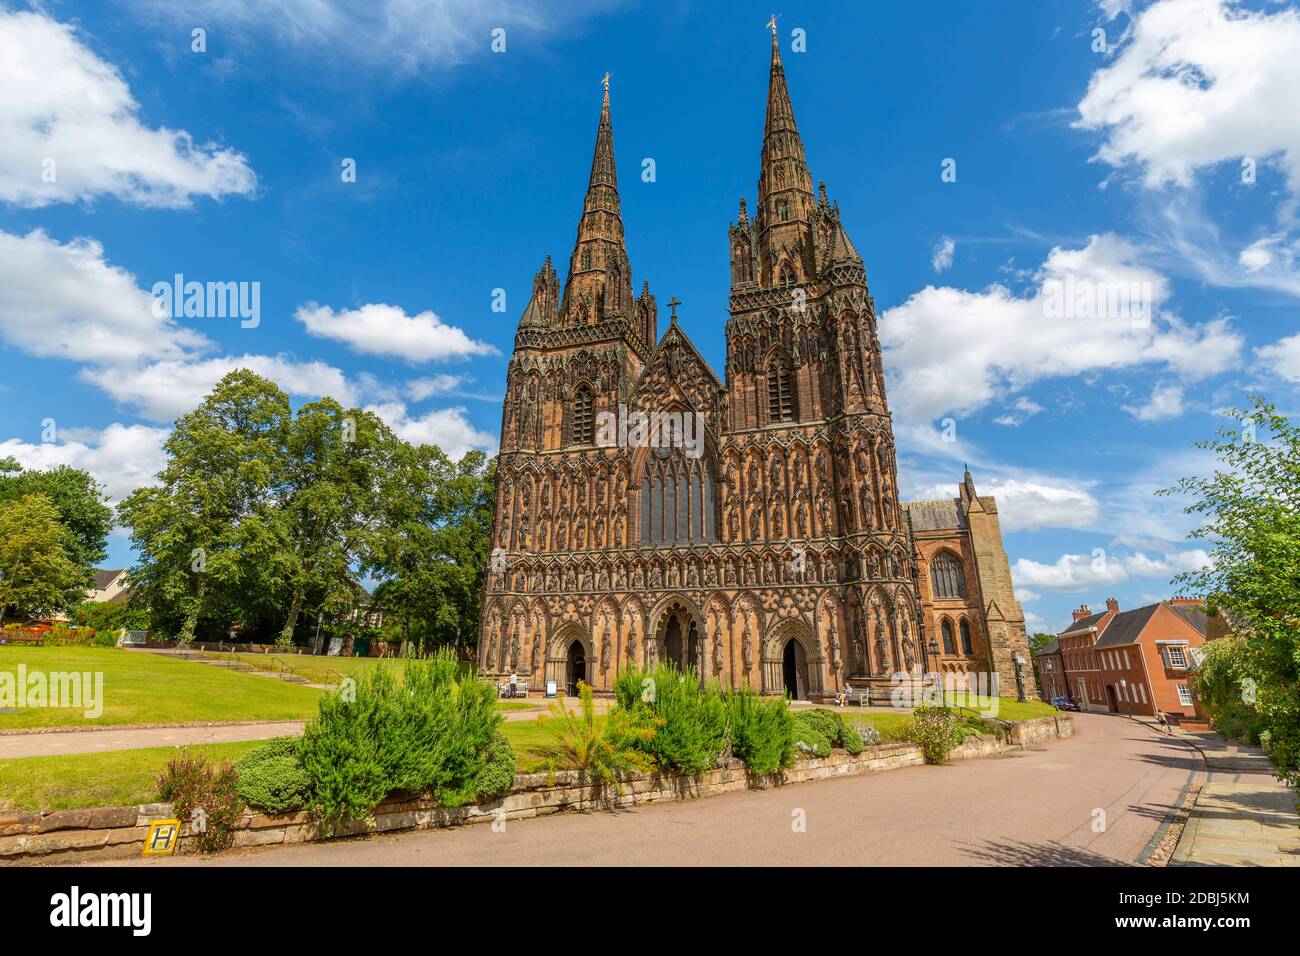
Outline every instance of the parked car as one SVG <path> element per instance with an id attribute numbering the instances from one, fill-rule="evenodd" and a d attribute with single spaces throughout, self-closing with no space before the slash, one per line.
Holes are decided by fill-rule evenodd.
<path id="1" fill-rule="evenodd" d="M 1068 697 L 1057 697 L 1050 700 L 1051 705 L 1055 707 L 1059 710 L 1077 712 L 1081 710 L 1078 704 L 1074 702 L 1072 698 Z"/>

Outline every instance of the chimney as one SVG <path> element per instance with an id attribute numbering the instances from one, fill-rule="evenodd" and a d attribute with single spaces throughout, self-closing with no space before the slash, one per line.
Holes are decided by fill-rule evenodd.
<path id="1" fill-rule="evenodd" d="M 1200 597 L 1195 597 L 1182 596 L 1172 598 L 1168 603 L 1173 606 L 1204 606 L 1206 602 L 1204 598 Z"/>
<path id="2" fill-rule="evenodd" d="M 1090 607 L 1085 603 L 1077 609 L 1073 611 L 1073 620 L 1076 622 L 1091 615 Z"/>
<path id="3" fill-rule="evenodd" d="M 1117 599 L 1112 597 L 1107 599 L 1107 611 L 1114 613 L 1119 613 L 1119 605 Z"/>

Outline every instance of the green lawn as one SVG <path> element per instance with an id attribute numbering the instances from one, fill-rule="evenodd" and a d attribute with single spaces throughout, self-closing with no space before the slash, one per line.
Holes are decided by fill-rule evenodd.
<path id="1" fill-rule="evenodd" d="M 183 748 L 163 747 L 107 752 L 0 760 L 0 810 L 8 809 L 49 811 L 75 808 L 139 804 L 157 801 L 156 782 L 168 761 Z M 551 742 L 550 735 L 539 721 L 524 720 L 503 723 L 503 731 L 515 748 L 521 773 L 540 769 L 544 759 L 542 748 Z M 203 754 L 216 761 L 235 760 L 264 741 L 241 742 L 183 747 L 192 754 Z"/>
<path id="2" fill-rule="evenodd" d="M 131 805 L 157 801 L 157 780 L 168 761 L 182 748 L 164 747 L 96 753 L 22 758 L 0 760 L 0 809 L 47 811 L 88 807 Z M 194 754 L 204 754 L 217 761 L 234 760 L 264 741 L 242 742 L 192 746 L 184 749 Z"/>
<path id="3" fill-rule="evenodd" d="M 1060 712 L 1047 703 L 1034 699 L 1028 699 L 1023 704 L 1014 698 L 1000 697 L 996 699 L 996 714 L 989 715 L 994 719 L 1014 721 L 1031 719 L 1055 715 Z M 948 702 L 953 705 L 960 703 L 965 710 L 985 711 L 991 708 L 994 698 L 969 695 L 962 697 L 948 696 Z"/>
<path id="4" fill-rule="evenodd" d="M 30 707 L 14 713 L 0 713 L 0 729 L 125 724 L 309 718 L 316 712 L 320 691 L 304 686 L 144 652 L 94 647 L 30 647 L 0 646 L 0 672 L 10 672 L 16 682 L 19 664 L 26 665 L 27 672 L 87 672 L 103 674 L 102 713 L 98 718 L 85 717 L 85 708 Z"/>
<path id="5" fill-rule="evenodd" d="M 400 658 L 342 657 L 317 655 L 272 654 L 254 654 L 244 653 L 233 655 L 239 660 L 257 669 L 270 671 L 278 665 L 287 666 L 295 675 L 300 676 L 312 683 L 327 685 L 336 684 L 342 676 L 358 677 L 377 668 L 390 669 L 400 682 L 403 670 L 404 660 Z M 232 655 L 209 653 L 210 657 L 227 659 Z"/>

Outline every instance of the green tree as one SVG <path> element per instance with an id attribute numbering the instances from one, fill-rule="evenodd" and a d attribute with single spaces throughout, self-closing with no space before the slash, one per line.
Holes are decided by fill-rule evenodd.
<path id="1" fill-rule="evenodd" d="M 365 563 L 384 522 L 383 493 L 386 475 L 401 463 L 400 442 L 376 415 L 356 409 L 347 409 L 329 397 L 303 407 L 285 429 L 285 444 L 275 498 L 272 540 L 283 545 L 275 568 L 288 595 L 288 605 L 278 639 L 282 645 L 291 644 L 299 618 L 315 597 L 315 610 L 334 615 L 350 611 L 357 597 L 354 572 Z"/>
<path id="2" fill-rule="evenodd" d="M 374 596 L 390 618 L 397 618 L 404 642 L 451 644 L 464 649 L 477 632 L 490 545 L 492 504 L 494 497 L 496 460 L 479 451 L 470 451 L 455 463 L 435 446 L 406 447 L 384 484 L 386 508 L 383 525 L 375 539 L 369 569 L 380 581 Z"/>
<path id="3" fill-rule="evenodd" d="M 91 571 L 106 558 L 106 541 L 113 525 L 113 514 L 100 483 L 86 471 L 62 465 L 49 470 L 22 470 L 15 458 L 0 459 L 0 505 L 34 493 L 43 493 L 58 511 L 61 522 L 70 534 L 67 543 L 69 557 L 84 570 L 88 586 Z"/>
<path id="4" fill-rule="evenodd" d="M 275 587 L 279 568 L 273 559 L 280 530 L 269 502 L 275 479 L 282 472 L 283 436 L 291 412 L 287 396 L 274 384 L 243 368 L 227 374 L 198 408 L 180 417 L 164 447 L 169 457 L 156 485 L 139 489 L 120 504 L 117 511 L 140 557 L 132 571 L 133 599 L 152 607 L 156 623 L 160 617 L 175 626 L 181 642 L 191 642 L 202 618 L 218 629 L 240 621 L 243 607 Z"/>
<path id="5" fill-rule="evenodd" d="M 34 493 L 0 504 L 0 620 L 7 614 L 44 617 L 66 610 L 84 596 L 85 581 L 81 569 L 70 554 L 74 547 L 71 534 L 63 524 L 58 510 L 48 496 L 42 493 Z"/>
<path id="6" fill-rule="evenodd" d="M 1220 465 L 1210 477 L 1185 477 L 1175 486 L 1160 493 L 1191 496 L 1185 511 L 1201 516 L 1203 523 L 1192 535 L 1208 542 L 1211 564 L 1205 568 L 1179 575 L 1177 582 L 1207 596 L 1210 614 L 1224 614 L 1236 635 L 1245 642 L 1239 671 L 1253 682 L 1239 689 L 1243 696 L 1256 696 L 1255 709 L 1270 737 L 1271 753 L 1279 766 L 1279 776 L 1300 786 L 1300 597 L 1300 429 L 1263 398 L 1253 395 L 1250 409 L 1231 409 L 1225 414 L 1239 425 L 1220 428 L 1215 438 L 1196 444 L 1214 453 Z"/>

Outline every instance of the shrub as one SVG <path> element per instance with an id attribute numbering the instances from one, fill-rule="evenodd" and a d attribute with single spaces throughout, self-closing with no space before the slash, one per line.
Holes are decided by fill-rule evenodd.
<path id="1" fill-rule="evenodd" d="M 829 755 L 831 748 L 831 742 L 820 728 L 824 725 L 820 718 L 811 717 L 812 711 L 801 711 L 793 714 L 792 722 L 795 734 L 795 744 L 798 750 L 816 757 L 825 757 Z"/>
<path id="2" fill-rule="evenodd" d="M 858 727 L 857 732 L 863 746 L 876 746 L 880 744 L 882 740 L 879 730 L 873 726 L 867 725 Z"/>
<path id="3" fill-rule="evenodd" d="M 726 695 L 730 739 L 733 754 L 744 762 L 750 773 L 764 775 L 792 767 L 795 761 L 795 734 L 793 716 L 785 698 L 764 700 L 748 686 Z"/>
<path id="4" fill-rule="evenodd" d="M 54 623 L 53 627 L 43 635 L 45 646 L 76 647 L 92 646 L 96 633 L 87 628 L 72 627 L 62 622 Z"/>
<path id="5" fill-rule="evenodd" d="M 299 760 L 299 737 L 277 737 L 244 754 L 234 765 L 238 776 L 238 794 L 250 806 L 272 814 L 303 809 L 309 804 L 312 792 L 311 778 Z"/>
<path id="6" fill-rule="evenodd" d="M 904 728 L 903 738 L 919 745 L 927 763 L 942 764 L 947 762 L 951 751 L 962 739 L 951 710 L 947 707 L 922 705 L 916 708 L 911 719 Z"/>
<path id="7" fill-rule="evenodd" d="M 238 774 L 231 762 L 214 767 L 208 758 L 183 752 L 168 763 L 159 779 L 158 788 L 160 799 L 173 804 L 178 817 L 201 852 L 212 852 L 228 847 L 232 841 L 234 824 L 240 819 L 245 807 L 238 793 Z"/>
<path id="8" fill-rule="evenodd" d="M 855 728 L 848 723 L 841 714 L 825 709 L 815 709 L 804 712 L 812 723 L 833 746 L 841 747 L 851 754 L 857 755 L 862 749 L 862 741 Z"/>
<path id="9" fill-rule="evenodd" d="M 634 726 L 654 725 L 654 734 L 636 742 L 637 747 L 652 757 L 659 767 L 690 775 L 698 774 L 714 766 L 727 749 L 727 710 L 721 690 L 715 686 L 702 687 L 694 670 L 680 671 L 669 663 L 663 663 L 650 673 L 635 670 L 625 673 L 616 683 L 617 710 L 630 714 Z"/>
<path id="10" fill-rule="evenodd" d="M 391 792 L 429 789 L 443 806 L 460 806 L 487 792 L 481 788 L 498 785 L 514 752 L 497 742 L 501 717 L 494 709 L 495 692 L 490 685 L 468 676 L 458 679 L 459 664 L 453 652 L 444 650 L 427 659 L 408 661 L 400 688 L 388 669 L 377 668 L 359 677 L 348 699 L 334 692 L 322 695 L 317 716 L 307 725 L 300 748 L 301 761 L 311 780 L 314 806 L 327 830 L 341 820 L 365 817 Z"/>
<path id="11" fill-rule="evenodd" d="M 840 717 L 841 729 L 841 736 L 838 742 L 839 746 L 843 747 L 849 754 L 854 755 L 860 754 L 863 750 L 864 742 L 857 727 Z"/>
<path id="12" fill-rule="evenodd" d="M 592 688 L 584 682 L 579 682 L 579 708 L 572 712 L 558 699 L 550 704 L 551 718 L 539 718 L 553 737 L 554 744 L 545 749 L 551 771 L 560 765 L 577 770 L 583 782 L 590 781 L 599 786 L 610 785 L 621 794 L 621 779 L 629 772 L 644 772 L 653 768 L 654 760 L 647 748 L 660 722 L 645 709 L 629 710 L 616 707 L 602 723 L 596 715 Z"/>
<path id="13" fill-rule="evenodd" d="M 480 771 L 475 791 L 477 796 L 482 797 L 496 796 L 509 790 L 513 783 L 517 773 L 517 758 L 510 741 L 498 730 L 489 745 L 487 754 Z"/>

